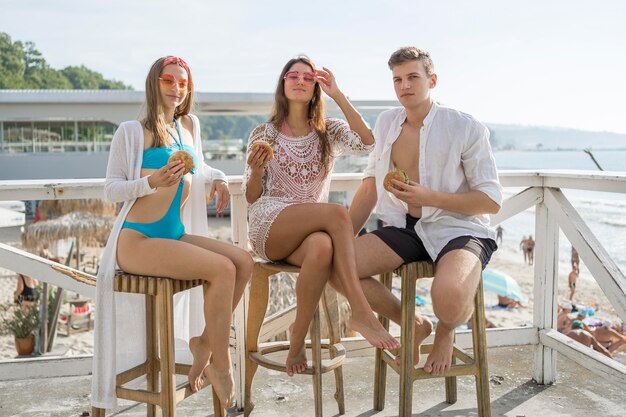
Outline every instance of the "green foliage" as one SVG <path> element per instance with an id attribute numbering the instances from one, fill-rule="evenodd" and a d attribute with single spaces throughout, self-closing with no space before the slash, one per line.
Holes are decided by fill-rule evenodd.
<path id="1" fill-rule="evenodd" d="M 10 333 L 19 338 L 25 338 L 35 333 L 39 325 L 38 305 L 33 305 L 28 307 L 17 305 L 5 305 L 0 307 L 0 327 L 1 333 Z"/>
<path id="2" fill-rule="evenodd" d="M 105 79 L 102 74 L 91 70 L 83 66 L 69 66 L 61 70 L 57 70 L 50 67 L 40 52 L 35 48 L 35 44 L 31 42 L 12 41 L 10 35 L 0 31 L 0 89 L 132 89 L 120 81 Z"/>
<path id="3" fill-rule="evenodd" d="M 77 89 L 97 89 L 101 90 L 116 89 L 128 89 L 130 88 L 119 81 L 105 79 L 100 73 L 93 71 L 82 65 L 80 66 L 68 66 L 59 72 L 68 79 L 72 85 L 72 88 Z"/>
<path id="4" fill-rule="evenodd" d="M 246 142 L 251 131 L 259 124 L 267 121 L 267 116 L 203 116 L 199 117 L 202 130 L 202 138 L 213 140 L 226 139 L 242 139 Z"/>

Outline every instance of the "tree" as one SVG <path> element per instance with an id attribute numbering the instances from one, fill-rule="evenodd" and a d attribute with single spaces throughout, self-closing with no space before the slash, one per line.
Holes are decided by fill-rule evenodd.
<path id="1" fill-rule="evenodd" d="M 93 71 L 82 65 L 80 66 L 69 66 L 61 70 L 60 73 L 68 79 L 73 89 L 129 89 L 129 87 L 125 86 L 122 82 L 114 80 L 106 80 L 100 73 Z"/>
<path id="2" fill-rule="evenodd" d="M 50 67 L 41 53 L 36 48 L 33 42 L 12 41 L 8 34 L 0 32 L 0 89 L 132 89 L 120 81 L 105 79 L 102 74 L 91 70 L 83 66 L 69 66 L 60 71 Z"/>
<path id="3" fill-rule="evenodd" d="M 0 32 L 0 88 L 23 88 L 24 80 L 23 80 L 25 71 L 24 52 L 20 43 L 12 43 L 11 39 L 7 33 Z"/>

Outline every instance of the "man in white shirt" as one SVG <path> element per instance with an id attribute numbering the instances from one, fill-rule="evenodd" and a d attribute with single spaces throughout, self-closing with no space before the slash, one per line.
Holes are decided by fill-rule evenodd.
<path id="1" fill-rule="evenodd" d="M 407 46 L 393 53 L 388 64 L 392 71 L 395 91 L 402 106 L 384 112 L 379 116 L 374 131 L 376 142 L 375 149 L 370 156 L 364 179 L 355 196 L 350 211 L 356 232 L 362 228 L 374 208 L 386 227 L 357 238 L 355 247 L 359 274 L 368 301 L 374 310 L 396 322 L 400 321 L 401 306 L 399 300 L 372 276 L 395 269 L 404 263 L 420 260 L 435 260 L 437 267 L 431 291 L 434 312 L 439 319 L 432 353 L 428 356 L 424 369 L 433 375 L 442 376 L 450 367 L 451 363 L 454 328 L 468 320 L 473 311 L 473 299 L 482 271 L 497 248 L 495 230 L 489 226 L 489 215 L 499 212 L 502 200 L 502 192 L 489 142 L 489 130 L 471 116 L 435 103 L 431 97 L 431 90 L 436 86 L 437 76 L 428 52 Z M 416 321 L 414 361 L 419 361 L 419 346 L 432 330 L 432 325 L 427 319 L 417 316 Z M 385 173 L 395 168 L 405 170 L 410 180 L 408 184 L 393 179 L 394 188 L 389 192 L 382 187 Z"/>

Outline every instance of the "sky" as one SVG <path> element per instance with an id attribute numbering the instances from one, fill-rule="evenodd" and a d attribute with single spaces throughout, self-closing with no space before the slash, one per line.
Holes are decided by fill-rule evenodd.
<path id="1" fill-rule="evenodd" d="M 63 0 L 59 1 L 1 0 L 0 29 L 16 40 L 33 41 L 51 66 L 58 69 L 71 65 L 82 65 L 141 90 L 150 65 L 158 57 L 171 54 L 183 57 L 190 65 L 197 90 L 205 92 L 272 92 L 283 64 L 289 59 L 304 52 L 319 66 L 326 66 L 333 71 L 343 92 L 352 99 L 395 99 L 387 59 L 398 47 L 412 45 L 430 51 L 439 80 L 432 96 L 439 102 L 471 114 L 483 122 L 563 127 L 587 130 L 626 133 L 626 1 L 532 0 L 513 2 L 477 0 L 469 1 L 422 1 L 378 0 L 291 1 L 191 0 L 176 2 L 157 0 Z"/>

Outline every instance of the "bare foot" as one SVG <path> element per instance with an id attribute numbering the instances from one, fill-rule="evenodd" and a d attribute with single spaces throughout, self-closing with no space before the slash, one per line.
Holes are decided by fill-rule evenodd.
<path id="1" fill-rule="evenodd" d="M 196 392 L 201 389 L 204 383 L 204 376 L 203 371 L 209 363 L 211 353 L 207 343 L 203 343 L 201 337 L 192 337 L 189 342 L 189 346 L 193 357 L 193 362 L 188 377 L 189 384 L 192 391 Z"/>
<path id="2" fill-rule="evenodd" d="M 215 391 L 220 401 L 222 407 L 226 409 L 230 407 L 234 398 L 234 382 L 232 374 L 232 369 L 229 365 L 225 371 L 217 370 L 214 362 L 204 369 L 204 374 Z"/>
<path id="3" fill-rule="evenodd" d="M 413 365 L 415 366 L 419 364 L 420 358 L 420 350 L 422 342 L 431 334 L 433 326 L 430 320 L 424 317 L 418 316 L 415 321 L 414 337 L 413 352 Z M 399 353 L 396 353 L 396 362 L 399 366 L 400 362 L 400 357 Z"/>
<path id="4" fill-rule="evenodd" d="M 435 339 L 433 349 L 429 355 L 424 366 L 425 371 L 435 376 L 441 376 L 449 370 L 451 365 L 454 336 L 454 329 L 449 329 L 440 323 L 439 323 L 436 330 Z"/>
<path id="5" fill-rule="evenodd" d="M 369 343 L 375 347 L 383 349 L 396 349 L 400 348 L 400 343 L 384 329 L 381 323 L 377 320 L 372 313 L 371 318 L 361 318 L 357 319 L 353 314 L 349 321 L 349 326 L 354 330 L 360 333 Z"/>
<path id="6" fill-rule="evenodd" d="M 290 377 L 295 374 L 299 374 L 304 372 L 307 368 L 307 363 L 306 350 L 305 346 L 304 341 L 295 343 L 292 339 L 290 343 L 290 348 L 286 360 L 286 367 L 287 373 Z"/>

